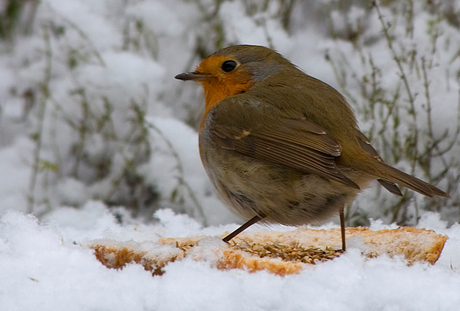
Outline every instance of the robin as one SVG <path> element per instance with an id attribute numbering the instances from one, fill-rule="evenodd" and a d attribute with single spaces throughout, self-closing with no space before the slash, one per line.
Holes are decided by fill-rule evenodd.
<path id="1" fill-rule="evenodd" d="M 196 81 L 204 88 L 205 108 L 199 127 L 199 149 L 204 168 L 224 203 L 242 217 L 248 221 L 222 240 L 227 242 L 251 225 L 259 221 L 296 226 L 324 220 L 339 212 L 342 232 L 342 249 L 346 250 L 343 206 L 351 203 L 358 193 L 375 180 L 392 193 L 402 195 L 395 183 L 411 189 L 429 197 L 450 197 L 447 193 L 410 175 L 385 164 L 364 134 L 360 132 L 353 111 L 341 94 L 329 85 L 304 73 L 277 52 L 263 46 L 237 45 L 219 50 L 201 62 L 195 71 L 177 75 L 175 79 Z"/>

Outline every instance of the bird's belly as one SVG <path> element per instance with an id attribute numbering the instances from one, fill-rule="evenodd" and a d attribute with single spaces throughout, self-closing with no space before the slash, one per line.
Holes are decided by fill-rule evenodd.
<path id="1" fill-rule="evenodd" d="M 262 161 L 239 154 L 231 150 L 219 148 L 207 148 L 201 152 L 202 160 L 207 173 L 222 200 L 234 211 L 244 219 L 249 219 L 256 215 L 265 216 L 264 221 L 291 225 L 299 225 L 326 220 L 346 204 L 351 202 L 357 194 L 357 190 L 345 185 L 316 175 L 302 173 L 294 169 L 284 166 Z"/>

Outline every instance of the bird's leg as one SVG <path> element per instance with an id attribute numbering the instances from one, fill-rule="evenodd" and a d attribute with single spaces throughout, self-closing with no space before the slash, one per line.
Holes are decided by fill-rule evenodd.
<path id="1" fill-rule="evenodd" d="M 342 248 L 342 251 L 345 252 L 346 250 L 345 230 L 345 221 L 344 210 L 344 206 L 340 208 L 339 213 L 341 229 Z"/>
<path id="2" fill-rule="evenodd" d="M 246 229 L 252 225 L 256 223 L 265 217 L 265 215 L 261 216 L 260 215 L 256 215 L 234 231 L 223 238 L 223 241 L 227 243 L 233 238 Z"/>

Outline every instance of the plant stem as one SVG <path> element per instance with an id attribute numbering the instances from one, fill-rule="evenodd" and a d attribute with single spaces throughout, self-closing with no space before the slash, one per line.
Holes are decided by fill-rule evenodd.
<path id="1" fill-rule="evenodd" d="M 45 69 L 44 80 L 40 87 L 42 91 L 43 95 L 40 105 L 38 113 L 38 125 L 37 130 L 35 134 L 36 141 L 35 148 L 33 154 L 33 162 L 32 173 L 29 185 L 28 204 L 27 213 L 33 213 L 35 200 L 35 195 L 34 195 L 36 184 L 37 177 L 39 169 L 40 161 L 40 153 L 42 145 L 43 128 L 46 108 L 46 105 L 50 96 L 49 91 L 49 85 L 51 77 L 52 59 L 52 55 L 49 32 L 47 25 L 42 25 L 43 35 L 45 46 L 46 65 Z"/>

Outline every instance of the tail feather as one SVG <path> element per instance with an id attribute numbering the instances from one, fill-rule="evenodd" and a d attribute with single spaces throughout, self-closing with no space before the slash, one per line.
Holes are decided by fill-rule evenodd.
<path id="1" fill-rule="evenodd" d="M 383 163 L 381 163 L 383 168 L 381 174 L 380 178 L 387 181 L 396 183 L 420 193 L 424 195 L 429 197 L 433 197 L 437 196 L 450 198 L 449 194 L 425 182 L 394 168 Z"/>
<path id="2" fill-rule="evenodd" d="M 378 182 L 385 188 L 390 192 L 399 196 L 403 196 L 403 195 L 398 187 L 393 183 L 383 179 L 377 179 Z"/>

